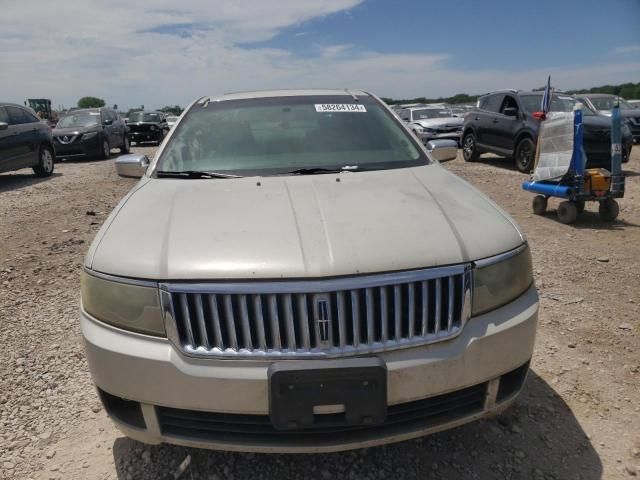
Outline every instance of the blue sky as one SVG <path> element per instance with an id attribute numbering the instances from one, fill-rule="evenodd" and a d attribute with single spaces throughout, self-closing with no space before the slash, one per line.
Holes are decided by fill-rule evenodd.
<path id="1" fill-rule="evenodd" d="M 539 0 L 526 2 L 510 0 L 442 0 L 436 1 L 414 0 L 368 0 L 350 10 L 289 27 L 271 40 L 253 45 L 289 49 L 301 55 L 313 55 L 321 45 L 341 44 L 353 45 L 353 49 L 361 49 L 385 53 L 415 53 L 446 54 L 450 57 L 449 66 L 461 70 L 491 67 L 513 70 L 573 65 L 590 65 L 618 60 L 640 59 L 640 0 Z M 631 46 L 630 52 L 617 52 L 616 48 Z"/>
<path id="2" fill-rule="evenodd" d="M 155 0 L 143 3 L 124 0 L 96 0 L 45 2 L 40 0 L 0 1 L 0 86 L 4 99 L 19 102 L 26 98 L 51 98 L 55 105 L 73 106 L 81 95 L 96 95 L 122 108 L 143 105 L 153 108 L 169 104 L 185 105 L 198 97 L 231 91 L 276 88 L 324 87 L 363 88 L 384 96 L 399 98 L 448 96 L 457 93 L 481 93 L 500 88 L 529 88 L 542 85 L 550 73 L 555 87 L 568 89 L 640 80 L 640 0 L 539 0 L 526 2 L 513 0 L 243 0 Z"/>

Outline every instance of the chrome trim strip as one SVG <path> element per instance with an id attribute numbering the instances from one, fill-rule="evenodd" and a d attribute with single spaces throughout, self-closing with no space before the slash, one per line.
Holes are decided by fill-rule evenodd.
<path id="1" fill-rule="evenodd" d="M 339 345 L 342 350 L 346 345 L 346 312 L 344 295 L 345 295 L 344 291 L 339 291 L 336 295 L 337 300 L 338 322 Z"/>
<path id="2" fill-rule="evenodd" d="M 514 249 L 494 256 L 474 261 L 474 267 L 481 268 L 504 261 L 517 255 L 521 253 L 528 248 L 528 243 L 526 242 Z"/>
<path id="3" fill-rule="evenodd" d="M 298 304 L 298 312 L 303 348 L 307 350 L 311 349 L 310 340 L 309 323 L 307 305 L 307 294 L 297 294 Z"/>
<path id="4" fill-rule="evenodd" d="M 365 292 L 366 308 L 366 313 L 367 335 L 367 344 L 370 345 L 374 343 L 374 321 L 373 317 L 374 313 L 373 298 L 373 292 L 371 287 L 367 288 Z"/>
<path id="5" fill-rule="evenodd" d="M 448 277 L 448 297 L 447 320 L 447 331 L 450 331 L 453 325 L 454 316 L 454 296 L 455 286 L 454 277 Z"/>
<path id="6" fill-rule="evenodd" d="M 343 290 L 359 289 L 414 282 L 460 274 L 465 271 L 466 264 L 384 274 L 379 274 L 345 277 L 323 280 L 260 281 L 244 282 L 223 282 L 192 283 L 184 281 L 168 282 L 160 282 L 160 288 L 176 293 L 208 293 L 231 294 L 246 294 L 307 293 L 311 292 L 319 293 Z"/>

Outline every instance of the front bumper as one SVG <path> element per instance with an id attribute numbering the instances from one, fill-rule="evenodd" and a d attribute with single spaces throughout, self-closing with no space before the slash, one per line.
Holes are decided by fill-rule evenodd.
<path id="1" fill-rule="evenodd" d="M 378 354 L 387 366 L 387 388 L 388 420 L 403 418 L 391 424 L 333 430 L 329 435 L 325 432 L 294 434 L 273 430 L 268 420 L 269 409 L 267 371 L 271 361 L 196 359 L 183 356 L 166 340 L 122 331 L 99 322 L 81 312 L 81 326 L 85 340 L 89 365 L 106 409 L 117 426 L 128 436 L 147 443 L 167 443 L 226 450 L 270 452 L 329 452 L 377 445 L 416 437 L 455 426 L 490 415 L 505 407 L 514 399 L 522 384 L 533 350 L 537 321 L 538 297 L 533 287 L 515 301 L 487 314 L 472 318 L 457 338 L 430 345 Z M 418 418 L 407 418 L 403 410 L 422 411 Z M 245 434 L 238 427 L 249 423 L 257 429 Z M 330 360 L 340 365 L 341 359 Z M 397 411 L 405 417 L 396 417 Z"/>
<path id="2" fill-rule="evenodd" d="M 59 141 L 54 141 L 54 146 L 57 157 L 62 158 L 85 156 L 89 157 L 101 155 L 102 149 L 101 141 L 99 136 L 96 136 L 88 140 L 84 140 L 80 138 L 68 144 L 64 144 Z"/>
<path id="3" fill-rule="evenodd" d="M 154 131 L 140 132 L 137 131 L 128 133 L 130 141 L 134 142 L 153 141 L 157 141 L 162 140 L 162 130 L 158 130 Z"/>
<path id="4" fill-rule="evenodd" d="M 433 133 L 425 132 L 418 135 L 421 141 L 425 144 L 431 140 L 438 140 L 443 139 L 454 140 L 460 145 L 462 133 L 462 129 L 461 131 L 442 133 Z"/>

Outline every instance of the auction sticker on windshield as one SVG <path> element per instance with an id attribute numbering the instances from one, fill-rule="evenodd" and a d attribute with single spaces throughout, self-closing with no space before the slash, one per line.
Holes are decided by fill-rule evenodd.
<path id="1" fill-rule="evenodd" d="M 366 109 L 364 105 L 356 104 L 315 104 L 315 108 L 317 112 L 366 112 Z"/>

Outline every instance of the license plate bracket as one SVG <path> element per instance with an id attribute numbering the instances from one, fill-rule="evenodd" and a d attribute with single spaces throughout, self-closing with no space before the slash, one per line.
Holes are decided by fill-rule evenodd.
<path id="1" fill-rule="evenodd" d="M 281 430 L 292 430 L 327 427 L 356 426 L 376 425 L 385 421 L 387 410 L 387 375 L 386 366 L 380 358 L 362 358 L 336 361 L 326 360 L 310 360 L 273 363 L 268 370 L 270 418 L 274 428 Z"/>

